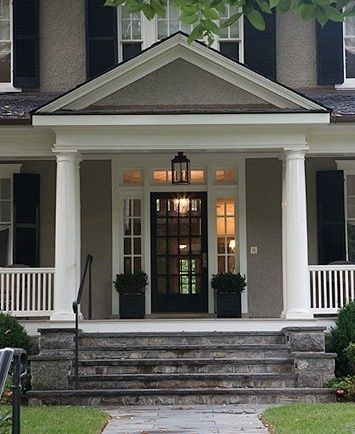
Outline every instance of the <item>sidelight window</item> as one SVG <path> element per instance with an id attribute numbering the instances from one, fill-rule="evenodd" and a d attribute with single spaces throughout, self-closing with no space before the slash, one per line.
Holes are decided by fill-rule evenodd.
<path id="1" fill-rule="evenodd" d="M 230 272 L 234 273 L 238 271 L 236 267 L 236 255 L 237 251 L 236 234 L 236 217 L 235 202 L 234 198 L 230 197 L 226 198 L 222 197 L 216 199 L 216 223 L 217 245 L 217 266 L 218 272 Z"/>
<path id="2" fill-rule="evenodd" d="M 123 268 L 125 273 L 130 273 L 142 271 L 142 206 L 141 199 L 129 199 L 127 198 L 123 200 L 123 253 L 124 251 L 123 260 Z"/>

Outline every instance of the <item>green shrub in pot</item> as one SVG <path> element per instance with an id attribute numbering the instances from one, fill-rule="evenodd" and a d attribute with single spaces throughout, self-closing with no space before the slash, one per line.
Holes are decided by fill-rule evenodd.
<path id="1" fill-rule="evenodd" d="M 143 272 L 131 273 L 124 273 L 116 275 L 116 279 L 114 282 L 116 289 L 119 294 L 119 310 L 120 318 L 125 319 L 140 319 L 145 317 L 145 287 L 148 282 L 148 277 L 146 273 L 142 271 Z"/>
<path id="2" fill-rule="evenodd" d="M 241 294 L 247 285 L 245 277 L 238 273 L 236 274 L 228 272 L 229 273 L 219 273 L 212 276 L 211 284 L 213 289 L 215 289 L 217 293 L 217 318 L 241 318 Z"/>

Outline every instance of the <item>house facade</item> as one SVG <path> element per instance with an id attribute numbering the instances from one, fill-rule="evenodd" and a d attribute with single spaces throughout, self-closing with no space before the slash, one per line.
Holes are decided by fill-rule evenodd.
<path id="1" fill-rule="evenodd" d="M 77 294 L 87 254 L 92 254 L 93 317 L 97 320 L 119 319 L 119 299 L 113 283 L 116 273 L 146 271 L 149 281 L 146 291 L 146 319 L 179 317 L 215 320 L 216 305 L 210 277 L 215 273 L 228 271 L 246 276 L 248 286 L 242 297 L 242 316 L 256 320 L 253 327 L 268 327 L 268 320 L 277 319 L 273 326 L 278 330 L 287 323 L 328 324 L 324 317 L 335 315 L 340 307 L 355 297 L 354 271 L 355 171 L 355 101 L 352 38 L 353 19 L 320 27 L 313 22 L 301 22 L 291 14 L 267 17 L 267 30 L 261 33 L 242 20 L 219 37 L 210 49 L 200 42 L 189 43 L 173 9 L 167 7 L 167 17 L 150 21 L 120 9 L 104 8 L 100 0 L 31 1 L 1 0 L 0 9 L 0 169 L 0 308 L 29 321 L 41 318 L 47 325 L 73 321 L 72 303 Z M 171 184 L 171 160 L 181 151 L 190 159 L 191 181 L 187 186 Z M 80 309 L 87 319 L 87 293 Z"/>

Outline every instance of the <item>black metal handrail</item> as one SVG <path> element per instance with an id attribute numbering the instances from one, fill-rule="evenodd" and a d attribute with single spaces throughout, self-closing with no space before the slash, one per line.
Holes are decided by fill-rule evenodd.
<path id="1" fill-rule="evenodd" d="M 77 298 L 73 303 L 73 311 L 75 315 L 75 338 L 74 336 L 75 344 L 74 366 L 75 384 L 75 389 L 79 389 L 79 332 L 78 328 L 79 324 L 79 309 L 80 305 L 87 274 L 88 274 L 88 290 L 89 294 L 88 313 L 88 319 L 91 320 L 92 318 L 92 265 L 93 257 L 88 253 L 86 260 L 85 268 L 81 279 L 79 288 Z"/>

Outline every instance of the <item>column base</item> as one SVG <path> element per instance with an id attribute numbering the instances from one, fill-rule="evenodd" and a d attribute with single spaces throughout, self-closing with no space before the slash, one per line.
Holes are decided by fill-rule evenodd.
<path id="1" fill-rule="evenodd" d="M 293 320 L 293 319 L 297 320 L 298 319 L 314 319 L 314 317 L 311 311 L 309 310 L 301 310 L 297 311 L 283 311 L 281 314 L 281 318 Z"/>

